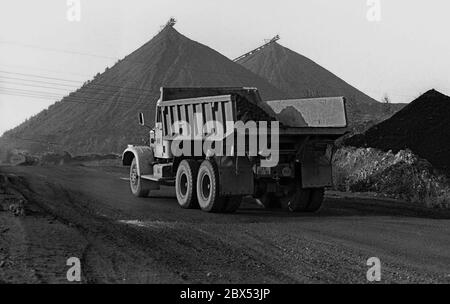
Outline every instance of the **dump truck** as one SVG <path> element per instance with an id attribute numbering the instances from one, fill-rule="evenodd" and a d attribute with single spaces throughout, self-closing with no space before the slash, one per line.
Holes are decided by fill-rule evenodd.
<path id="1" fill-rule="evenodd" d="M 163 186 L 174 186 L 178 203 L 183 208 L 199 208 L 204 211 L 229 213 L 237 210 L 244 198 L 252 197 L 266 208 L 280 208 L 292 212 L 315 212 L 321 207 L 324 197 L 324 189 L 332 185 L 332 168 L 331 163 L 335 140 L 347 132 L 347 117 L 344 97 L 335 97 L 262 101 L 257 88 L 172 88 L 162 87 L 159 99 L 156 104 L 154 126 L 146 126 L 144 113 L 139 113 L 139 123 L 150 128 L 148 146 L 129 145 L 123 153 L 122 162 L 124 166 L 130 166 L 130 189 L 135 196 L 143 197 Z"/>

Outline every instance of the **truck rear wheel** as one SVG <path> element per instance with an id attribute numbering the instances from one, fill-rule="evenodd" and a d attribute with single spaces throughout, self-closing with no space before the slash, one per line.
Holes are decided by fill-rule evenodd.
<path id="1" fill-rule="evenodd" d="M 264 207 L 266 209 L 280 208 L 280 203 L 274 192 L 268 192 L 267 186 L 268 188 L 267 182 L 263 181 L 257 181 L 259 182 L 255 182 L 256 187 L 255 189 L 254 198 L 258 200 Z"/>
<path id="2" fill-rule="evenodd" d="M 240 206 L 242 201 L 242 196 L 234 196 L 226 198 L 223 212 L 226 213 L 232 213 L 236 211 Z"/>
<path id="3" fill-rule="evenodd" d="M 133 194 L 134 195 L 138 197 L 144 197 L 148 195 L 150 188 L 146 183 L 146 181 L 142 180 L 140 176 L 138 175 L 138 171 L 136 158 L 133 158 L 130 169 L 130 187 Z"/>
<path id="4" fill-rule="evenodd" d="M 280 200 L 276 197 L 274 193 L 266 192 L 255 198 L 257 198 L 262 204 L 263 204 L 265 209 L 275 209 L 280 208 Z"/>
<path id="5" fill-rule="evenodd" d="M 196 192 L 196 184 L 199 164 L 194 160 L 188 159 L 190 160 L 182 160 L 178 167 L 176 175 L 175 186 L 177 200 L 179 204 L 182 208 L 192 209 L 198 207 L 197 197 Z"/>
<path id="6" fill-rule="evenodd" d="M 225 205 L 226 200 L 224 197 L 220 197 L 219 192 L 219 176 L 217 167 L 215 163 L 208 160 L 204 160 L 201 164 L 199 170 L 197 178 L 197 196 L 200 207 L 203 211 L 210 212 L 223 212 Z"/>
<path id="7" fill-rule="evenodd" d="M 281 202 L 283 209 L 292 212 L 315 212 L 319 210 L 322 204 L 324 196 L 324 188 L 305 188 L 297 187 L 294 192 L 293 190 L 287 195 L 285 197 L 281 198 Z"/>
<path id="8" fill-rule="evenodd" d="M 310 201 L 306 211 L 309 212 L 315 212 L 319 210 L 321 208 L 323 200 L 324 200 L 324 188 L 312 188 L 311 191 L 309 202 Z"/>
<path id="9" fill-rule="evenodd" d="M 309 203 L 310 191 L 310 189 L 304 189 L 299 187 L 295 187 L 297 188 L 291 191 L 283 197 L 280 200 L 281 205 L 284 210 L 292 212 L 297 212 L 306 211 L 307 207 Z"/>

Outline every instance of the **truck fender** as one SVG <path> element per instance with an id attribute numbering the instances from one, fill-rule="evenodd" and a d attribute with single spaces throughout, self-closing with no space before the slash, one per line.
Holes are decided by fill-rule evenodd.
<path id="1" fill-rule="evenodd" d="M 125 150 L 122 155 L 122 164 L 125 166 L 130 166 L 134 158 L 136 158 L 138 175 L 140 176 L 149 174 L 149 175 L 153 174 L 153 169 L 151 164 L 153 163 L 154 159 L 153 150 L 148 146 L 135 146 L 129 145 Z"/>

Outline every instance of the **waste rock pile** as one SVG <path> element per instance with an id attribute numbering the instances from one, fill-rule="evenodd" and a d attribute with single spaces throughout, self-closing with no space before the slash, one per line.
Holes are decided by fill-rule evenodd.
<path id="1" fill-rule="evenodd" d="M 382 122 L 374 126 L 362 134 L 356 135 L 345 140 L 344 144 L 357 147 L 371 147 L 386 151 L 392 150 L 395 153 L 401 150 L 408 149 L 412 150 L 416 155 L 427 160 L 436 168 L 450 176 L 450 97 L 443 94 L 435 90 L 430 90 L 413 101 L 404 108 L 389 119 Z"/>
<path id="2" fill-rule="evenodd" d="M 333 160 L 333 169 L 335 188 L 342 191 L 363 192 L 375 192 L 391 197 L 424 205 L 433 208 L 450 208 L 450 181 L 446 176 L 438 173 L 429 162 L 418 157 L 409 150 L 401 150 L 396 153 L 390 151 L 386 152 L 372 148 L 341 147 L 336 153 Z"/>

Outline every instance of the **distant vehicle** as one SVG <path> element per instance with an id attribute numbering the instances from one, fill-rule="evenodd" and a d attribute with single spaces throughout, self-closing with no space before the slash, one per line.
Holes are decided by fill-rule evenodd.
<path id="1" fill-rule="evenodd" d="M 130 187 L 133 195 L 140 197 L 148 196 L 149 191 L 159 189 L 161 185 L 175 186 L 176 194 L 179 205 L 184 208 L 199 208 L 207 212 L 233 212 L 238 209 L 244 196 L 252 195 L 268 208 L 280 207 L 291 212 L 315 212 L 320 208 L 324 197 L 324 188 L 332 185 L 332 173 L 331 162 L 334 140 L 347 132 L 347 121 L 344 97 L 286 100 L 263 102 L 256 88 L 161 88 L 161 95 L 155 110 L 155 124 L 150 133 L 150 146 L 139 146 L 129 145 L 123 153 L 122 159 L 123 165 L 130 166 Z M 251 143 L 249 130 L 241 130 L 228 124 L 237 122 L 262 121 L 269 125 L 274 121 L 279 121 L 278 150 L 273 152 L 278 153 L 278 162 L 269 166 L 265 166 L 273 156 L 259 150 L 255 153 L 255 143 L 259 149 L 263 138 L 258 137 L 256 142 Z M 204 149 L 193 149 L 203 146 L 219 123 L 226 129 L 222 140 L 214 145 L 225 145 L 225 155 L 219 156 Z M 272 136 L 276 129 L 270 128 L 262 132 L 262 123 L 257 123 L 256 131 L 267 138 L 268 147 L 276 144 Z M 245 147 L 239 153 L 237 145 L 226 146 L 226 140 L 232 138 L 238 144 L 238 136 L 243 136 Z M 179 148 L 193 153 L 175 154 L 172 146 L 178 138 L 185 138 Z M 185 121 L 189 128 L 188 132 L 174 124 L 177 121 Z M 140 125 L 145 125 L 144 116 L 141 112 L 139 118 Z M 198 130 L 196 138 L 193 130 Z"/>

